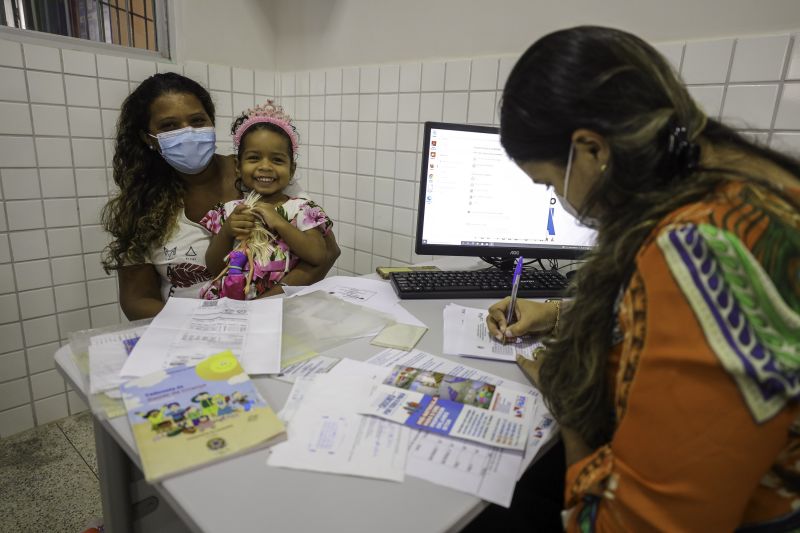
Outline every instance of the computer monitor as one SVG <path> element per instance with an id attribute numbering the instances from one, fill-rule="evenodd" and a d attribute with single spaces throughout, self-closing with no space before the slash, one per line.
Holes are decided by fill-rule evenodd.
<path id="1" fill-rule="evenodd" d="M 553 190 L 533 182 L 506 154 L 500 143 L 499 128 L 434 122 L 425 122 L 418 217 L 415 250 L 417 254 L 487 257 L 510 259 L 520 256 L 533 259 L 577 259 L 591 249 L 595 241 L 595 231 L 582 225 L 562 208 Z"/>

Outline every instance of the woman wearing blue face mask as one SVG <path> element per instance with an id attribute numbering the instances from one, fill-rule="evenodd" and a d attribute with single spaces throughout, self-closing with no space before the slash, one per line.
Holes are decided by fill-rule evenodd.
<path id="1" fill-rule="evenodd" d="M 518 301 L 515 325 L 506 324 L 507 299 L 492 307 L 487 326 L 499 339 L 533 333 L 544 337 L 545 349 L 532 361 L 519 362 L 538 387 L 560 425 L 567 465 L 564 496 L 569 531 L 793 531 L 800 529 L 800 190 L 800 161 L 755 143 L 701 111 L 667 61 L 656 50 L 634 35 L 608 28 L 580 27 L 553 33 L 532 44 L 515 65 L 504 88 L 501 113 L 501 141 L 508 155 L 536 182 L 552 186 L 564 207 L 598 230 L 597 245 L 575 277 L 568 304 Z"/>
<path id="2" fill-rule="evenodd" d="M 214 105 L 208 92 L 202 86 L 190 79 L 175 73 L 155 74 L 140 84 L 123 103 L 119 117 L 113 166 L 115 182 L 120 191 L 104 208 L 101 222 L 113 238 L 102 257 L 105 270 L 118 270 L 121 307 L 130 320 L 155 316 L 169 297 L 197 297 L 201 285 L 213 277 L 205 267 L 205 253 L 213 233 L 220 225 L 220 205 L 242 196 L 235 186 L 236 179 L 233 156 L 215 155 Z M 324 264 L 315 267 L 302 263 L 282 280 L 289 285 L 307 285 L 322 279 L 340 253 L 332 232 L 326 239 L 327 259 Z"/>

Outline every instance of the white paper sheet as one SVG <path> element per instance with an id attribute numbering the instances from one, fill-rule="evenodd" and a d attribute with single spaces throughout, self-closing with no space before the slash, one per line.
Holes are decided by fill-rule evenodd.
<path id="1" fill-rule="evenodd" d="M 218 300 L 205 300 L 182 298 L 170 298 L 163 309 L 154 319 L 126 361 L 120 374 L 125 377 L 140 377 L 156 371 L 184 364 L 192 365 L 213 354 L 229 349 L 235 354 L 248 374 L 270 374 L 280 372 L 282 316 L 283 299 L 266 299 L 247 301 L 232 300 L 225 298 Z"/>
<path id="2" fill-rule="evenodd" d="M 116 389 L 126 381 L 120 377 L 120 372 L 136 342 L 144 333 L 148 327 L 144 326 L 126 330 L 97 335 L 89 339 L 88 353 L 89 357 L 89 373 L 90 393 L 95 394 Z"/>
<path id="3" fill-rule="evenodd" d="M 278 380 L 291 383 L 295 383 L 299 378 L 312 377 L 318 374 L 326 373 L 341 361 L 339 358 L 322 355 L 318 355 L 309 359 L 289 365 L 281 369 L 281 373 L 272 377 Z"/>
<path id="4" fill-rule="evenodd" d="M 357 407 L 364 397 L 368 396 L 375 384 L 370 379 L 359 376 L 333 376 L 322 374 L 315 377 L 310 386 L 307 379 L 298 380 L 288 402 L 281 414 L 288 419 L 288 440 L 273 447 L 266 463 L 271 466 L 300 469 L 397 481 L 403 481 L 410 434 L 407 428 L 382 420 L 357 414 Z"/>
<path id="5" fill-rule="evenodd" d="M 490 335 L 486 322 L 487 310 L 465 307 L 454 304 L 448 304 L 443 311 L 444 326 L 443 331 L 443 353 L 514 362 L 517 354 L 526 357 L 530 357 L 534 350 L 542 346 L 540 342 L 529 339 L 520 338 L 514 343 L 503 344 Z"/>
<path id="6" fill-rule="evenodd" d="M 348 302 L 363 306 L 392 315 L 398 323 L 428 327 L 403 307 L 388 281 L 368 279 L 359 277 L 333 276 L 323 280 L 300 291 L 296 294 L 306 294 L 314 291 L 321 290 Z"/>

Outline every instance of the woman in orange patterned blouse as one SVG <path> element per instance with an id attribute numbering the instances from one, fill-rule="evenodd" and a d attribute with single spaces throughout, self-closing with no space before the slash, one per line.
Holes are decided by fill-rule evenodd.
<path id="1" fill-rule="evenodd" d="M 516 323 L 508 327 L 504 319 L 508 298 L 492 307 L 489 328 L 500 338 L 545 333 L 546 351 L 523 369 L 538 385 L 561 426 L 567 464 L 565 496 L 569 531 L 786 531 L 800 529 L 800 275 L 800 162 L 753 142 L 702 113 L 668 63 L 652 47 L 633 35 L 607 28 L 581 27 L 549 34 L 531 46 L 514 67 L 503 92 L 500 138 L 507 152 L 534 181 L 552 186 L 564 205 L 598 230 L 598 245 L 576 277 L 568 304 L 517 301 Z"/>

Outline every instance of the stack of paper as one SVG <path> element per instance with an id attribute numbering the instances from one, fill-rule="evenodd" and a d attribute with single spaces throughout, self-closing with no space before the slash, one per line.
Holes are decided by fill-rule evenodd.
<path id="1" fill-rule="evenodd" d="M 443 310 L 443 353 L 515 362 L 517 353 L 525 357 L 530 357 L 534 350 L 541 347 L 541 343 L 532 339 L 519 339 L 515 342 L 503 344 L 490 335 L 486 322 L 487 310 L 465 307 L 454 304 L 448 304 Z"/>

